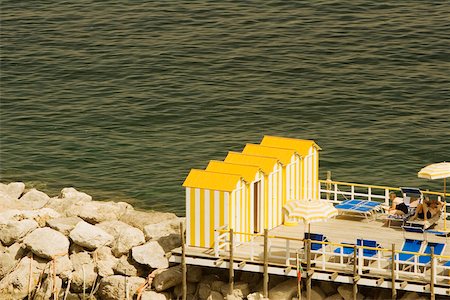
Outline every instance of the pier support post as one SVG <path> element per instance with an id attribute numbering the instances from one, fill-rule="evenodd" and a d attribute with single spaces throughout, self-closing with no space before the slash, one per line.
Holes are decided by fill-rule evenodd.
<path id="1" fill-rule="evenodd" d="M 395 300 L 397 297 L 396 287 L 395 286 L 396 280 L 395 267 L 396 269 L 395 262 L 395 244 L 392 244 L 391 261 L 391 277 L 392 277 L 391 281 L 392 289 L 391 298 Z"/>
<path id="2" fill-rule="evenodd" d="M 435 300 L 434 282 L 435 280 L 435 262 L 434 251 L 434 247 L 430 247 L 431 261 L 430 284 L 430 292 L 431 296 L 430 298 L 431 300 Z"/>
<path id="3" fill-rule="evenodd" d="M 357 273 L 358 257 L 358 249 L 356 245 L 355 244 L 353 251 L 353 299 L 356 300 L 357 298 L 358 288 L 357 281 L 358 271 Z"/>
<path id="4" fill-rule="evenodd" d="M 311 292 L 312 276 L 310 271 L 311 269 L 311 241 L 312 240 L 308 239 L 304 241 L 306 242 L 305 248 L 306 250 L 307 266 L 306 286 L 306 296 L 307 300 L 311 300 Z"/>
<path id="5" fill-rule="evenodd" d="M 182 300 L 186 300 L 187 298 L 187 273 L 186 258 L 185 239 L 185 235 L 184 224 L 182 221 L 180 224 L 180 233 L 181 239 L 182 255 L 181 259 L 182 275 Z"/>
<path id="6" fill-rule="evenodd" d="M 264 268 L 263 287 L 263 295 L 265 299 L 268 299 L 269 295 L 268 294 L 268 284 L 269 280 L 268 269 L 268 229 L 264 229 L 264 258 L 263 256 L 264 262 Z"/>
<path id="7" fill-rule="evenodd" d="M 234 286 L 234 265 L 233 267 L 234 261 L 234 240 L 233 229 L 231 228 L 229 232 L 230 234 L 229 239 L 230 237 L 230 247 L 229 266 L 229 293 L 227 294 L 231 295 L 233 294 Z"/>

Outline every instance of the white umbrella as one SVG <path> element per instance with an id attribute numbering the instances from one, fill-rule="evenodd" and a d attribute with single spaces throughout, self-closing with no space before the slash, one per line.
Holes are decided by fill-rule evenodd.
<path id="1" fill-rule="evenodd" d="M 450 162 L 443 162 L 441 163 L 437 163 L 429 165 L 421 169 L 418 173 L 418 177 L 421 178 L 432 179 L 430 180 L 439 179 L 444 179 L 444 193 L 443 197 L 444 207 L 444 230 L 446 230 L 446 216 L 447 210 L 446 208 L 447 204 L 445 199 L 446 197 L 446 178 L 450 178 Z"/>
<path id="2" fill-rule="evenodd" d="M 325 221 L 337 215 L 338 213 L 337 209 L 333 205 L 328 202 L 320 200 L 291 200 L 283 207 L 286 212 L 286 215 L 289 221 L 302 222 L 309 225 L 310 230 L 310 223 L 314 222 L 318 222 Z"/>

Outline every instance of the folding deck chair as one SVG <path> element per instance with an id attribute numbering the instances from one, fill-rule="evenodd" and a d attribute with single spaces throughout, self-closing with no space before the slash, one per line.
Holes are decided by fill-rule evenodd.
<path id="1" fill-rule="evenodd" d="M 318 255 L 324 254 L 326 246 L 328 246 L 326 244 L 318 243 L 311 242 L 311 253 L 315 255 L 315 257 Z M 305 232 L 304 235 L 304 239 L 309 239 L 312 241 L 328 242 L 328 239 L 322 234 L 313 233 L 309 233 Z"/>
<path id="2" fill-rule="evenodd" d="M 416 207 L 416 203 L 413 203 L 414 207 L 411 207 L 411 199 L 417 199 L 418 203 L 417 204 L 421 202 L 423 198 L 423 195 L 420 189 L 416 188 L 408 187 L 400 187 L 401 190 L 403 198 L 403 202 L 408 208 L 408 213 L 405 214 L 400 216 L 401 215 L 388 215 L 387 218 L 388 222 L 387 226 L 390 227 L 388 228 L 393 227 L 392 224 L 393 222 L 402 223 L 398 226 L 394 226 L 400 228 L 404 226 L 406 221 L 412 216 L 414 215 Z"/>
<path id="3" fill-rule="evenodd" d="M 351 200 L 347 200 L 335 206 L 339 213 L 342 214 L 359 215 L 364 216 L 367 220 L 370 215 L 371 216 L 382 208 L 381 203 L 379 202 L 367 200 L 361 200 L 353 199 Z"/>
<path id="4" fill-rule="evenodd" d="M 419 255 L 422 248 L 424 244 L 424 240 L 405 239 L 401 251 L 404 252 L 411 252 L 409 253 L 399 253 L 395 255 L 395 260 L 396 264 L 400 269 L 400 265 L 403 265 L 402 270 L 408 266 L 412 265 L 416 265 L 414 263 L 414 258 Z"/>
<path id="5" fill-rule="evenodd" d="M 350 246 L 344 246 L 334 249 L 334 253 L 339 255 L 342 264 L 343 262 L 343 258 L 351 258 L 353 256 L 354 252 L 354 244 L 345 243 L 341 243 L 345 245 L 347 244 Z M 357 239 L 356 247 L 357 246 L 361 246 L 373 248 L 381 248 L 380 244 L 378 244 L 375 240 Z M 369 259 L 376 255 L 378 252 L 378 250 L 372 249 L 367 249 L 363 248 L 362 254 L 364 259 Z"/>

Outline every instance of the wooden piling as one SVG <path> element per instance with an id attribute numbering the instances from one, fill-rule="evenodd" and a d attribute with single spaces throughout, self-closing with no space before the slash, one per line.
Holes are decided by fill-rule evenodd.
<path id="1" fill-rule="evenodd" d="M 328 182 L 331 182 L 331 171 L 327 171 L 326 180 L 327 180 L 326 187 L 327 190 L 331 190 L 331 183 Z M 330 192 L 327 192 L 326 195 L 326 200 L 330 200 Z"/>
<path id="2" fill-rule="evenodd" d="M 306 286 L 306 294 L 307 300 L 311 300 L 311 287 L 312 283 L 311 266 L 311 241 L 312 240 L 308 239 L 306 241 L 305 239 L 306 246 L 305 244 L 307 263 L 307 267 Z"/>
<path id="3" fill-rule="evenodd" d="M 184 224 L 182 221 L 180 224 L 180 230 L 182 253 L 181 261 L 182 273 L 182 300 L 186 300 L 187 298 L 187 273 L 186 258 L 185 239 Z"/>
<path id="4" fill-rule="evenodd" d="M 434 251 L 434 247 L 430 247 L 431 261 L 430 284 L 430 292 L 431 296 L 430 298 L 431 300 L 435 300 L 434 282 L 435 276 L 435 262 Z"/>
<path id="5" fill-rule="evenodd" d="M 264 268 L 263 287 L 263 294 L 264 298 L 268 298 L 269 297 L 268 292 L 268 284 L 269 280 L 268 269 L 268 229 L 264 229 L 264 258 L 263 256 L 264 262 Z"/>
<path id="6" fill-rule="evenodd" d="M 230 229 L 230 248 L 229 267 L 229 295 L 231 295 L 233 294 L 234 286 L 234 271 L 233 267 L 234 261 L 234 240 L 233 229 Z"/>
<path id="7" fill-rule="evenodd" d="M 358 289 L 357 280 L 357 274 L 358 276 L 357 269 L 357 262 L 358 258 L 357 254 L 358 249 L 356 245 L 354 245 L 353 254 L 353 299 L 356 300 L 357 298 Z"/>
<path id="8" fill-rule="evenodd" d="M 392 299 L 396 299 L 397 295 L 395 284 L 396 284 L 395 264 L 395 244 L 392 244 L 391 263 L 391 275 L 392 279 L 391 280 L 392 290 L 391 297 Z"/>

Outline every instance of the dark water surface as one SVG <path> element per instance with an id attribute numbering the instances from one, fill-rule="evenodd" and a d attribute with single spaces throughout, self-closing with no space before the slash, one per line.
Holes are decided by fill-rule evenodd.
<path id="1" fill-rule="evenodd" d="M 1 174 L 1 182 L 20 180 L 54 195 L 63 187 L 72 186 L 91 194 L 97 199 L 129 200 L 139 207 L 184 213 L 184 196 L 181 184 L 190 168 L 204 168 L 210 159 L 223 159 L 228 150 L 240 151 L 245 143 L 258 143 L 264 134 L 313 139 L 321 146 L 321 178 L 330 169 L 336 180 L 395 186 L 410 185 L 440 189 L 443 182 L 432 182 L 417 178 L 417 171 L 426 164 L 450 159 L 450 1 L 402 1 L 380 4 L 376 1 L 202 1 L 192 3 L 181 1 L 137 1 L 127 2 L 78 0 L 74 1 L 1 1 Z"/>

